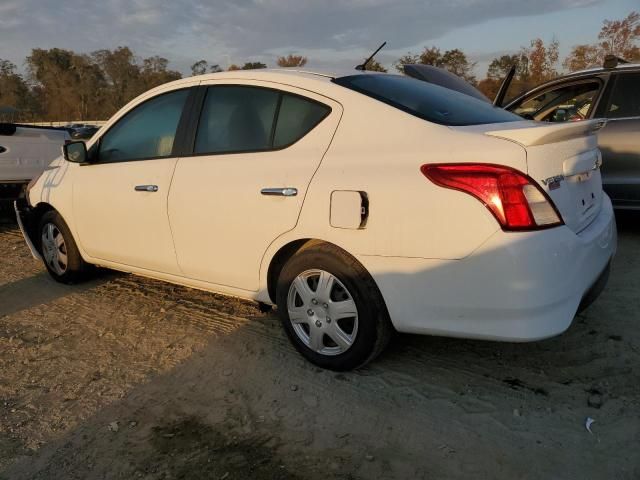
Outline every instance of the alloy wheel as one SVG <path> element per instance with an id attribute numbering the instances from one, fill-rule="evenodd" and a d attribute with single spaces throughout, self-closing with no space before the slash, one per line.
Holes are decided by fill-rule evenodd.
<path id="1" fill-rule="evenodd" d="M 332 274 L 323 270 L 314 269 L 302 272 L 293 281 L 289 289 L 287 300 L 287 307 L 289 319 L 298 338 L 309 348 L 315 352 L 324 355 L 338 355 L 347 351 L 353 344 L 356 338 L 358 329 L 358 312 L 354 299 L 343 283 Z"/>
<path id="2" fill-rule="evenodd" d="M 56 225 L 52 223 L 46 223 L 42 229 L 42 251 L 45 262 L 58 276 L 62 276 L 67 271 L 68 265 L 68 257 L 66 244 L 63 235 Z"/>

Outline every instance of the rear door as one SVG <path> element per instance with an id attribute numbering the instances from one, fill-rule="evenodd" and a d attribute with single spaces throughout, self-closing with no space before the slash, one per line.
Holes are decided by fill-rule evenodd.
<path id="1" fill-rule="evenodd" d="M 610 196 L 616 207 L 623 207 L 640 208 L 640 72 L 631 72 L 627 73 L 618 73 L 613 76 L 613 85 L 611 94 L 603 109 L 599 109 L 608 120 L 607 124 L 599 134 L 599 146 L 603 156 L 603 162 L 602 171 L 604 188 Z"/>
<path id="2" fill-rule="evenodd" d="M 288 86 L 256 81 L 248 85 L 230 81 L 220 81 L 202 87 L 205 95 L 193 144 L 193 155 L 179 159 L 173 180 L 169 200 L 169 214 L 179 265 L 185 276 L 206 282 L 254 291 L 258 288 L 259 268 L 264 252 L 277 237 L 295 227 L 309 183 L 330 143 L 341 116 L 341 106 L 330 99 Z"/>
<path id="3" fill-rule="evenodd" d="M 95 146 L 98 155 L 90 164 L 78 166 L 74 171 L 73 198 L 73 209 L 80 243 L 86 252 L 92 257 L 156 272 L 179 274 L 167 213 L 167 202 L 171 180 L 177 160 L 175 140 L 181 118 L 191 89 L 180 89 L 161 94 L 145 101 L 132 109 L 111 126 Z"/>

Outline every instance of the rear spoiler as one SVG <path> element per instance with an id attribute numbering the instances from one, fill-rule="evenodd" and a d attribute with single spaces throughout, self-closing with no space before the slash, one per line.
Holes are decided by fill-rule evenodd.
<path id="1" fill-rule="evenodd" d="M 595 120 L 588 120 L 555 124 L 543 124 L 530 122 L 529 126 L 521 128 L 498 130 L 486 132 L 486 135 L 513 141 L 525 147 L 554 143 L 578 137 L 592 135 L 606 125 L 606 120 L 597 119 Z"/>

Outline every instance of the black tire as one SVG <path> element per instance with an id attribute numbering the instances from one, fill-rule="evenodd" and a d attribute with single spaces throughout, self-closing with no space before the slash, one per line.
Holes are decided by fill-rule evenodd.
<path id="1" fill-rule="evenodd" d="M 51 210 L 43 214 L 38 224 L 37 239 L 45 267 L 53 279 L 61 283 L 70 284 L 78 283 L 84 279 L 89 267 L 89 266 L 82 258 L 69 228 L 66 223 L 58 212 Z M 64 241 L 64 248 L 67 260 L 64 272 L 56 271 L 55 267 L 47 262 L 45 254 L 45 248 L 43 236 L 44 231 L 50 224 L 54 225 Z"/>
<path id="2" fill-rule="evenodd" d="M 360 367 L 376 358 L 386 347 L 394 331 L 389 318 L 387 310 L 379 290 L 372 277 L 358 261 L 340 248 L 326 243 L 309 244 L 294 254 L 284 266 L 278 280 L 276 296 L 279 316 L 289 338 L 297 350 L 307 359 L 319 367 L 337 371 L 345 371 Z M 287 305 L 290 287 L 298 275 L 312 269 L 322 270 L 336 277 L 346 288 L 357 308 L 358 324 L 357 332 L 351 346 L 345 351 L 336 355 L 326 355 L 315 351 L 305 344 L 295 331 L 290 319 Z"/>

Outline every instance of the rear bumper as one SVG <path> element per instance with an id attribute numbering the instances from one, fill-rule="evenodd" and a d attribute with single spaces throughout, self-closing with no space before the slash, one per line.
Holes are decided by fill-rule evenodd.
<path id="1" fill-rule="evenodd" d="M 608 267 L 616 250 L 617 238 L 615 220 L 610 200 L 605 195 L 601 212 L 588 228 L 577 234 L 565 226 L 537 232 L 497 232 L 469 257 L 454 261 L 362 256 L 358 258 L 372 274 L 384 296 L 394 327 L 401 332 L 509 341 L 532 341 L 550 337 L 561 333 L 569 327 L 579 307 L 586 307 L 603 289 L 608 277 Z"/>

